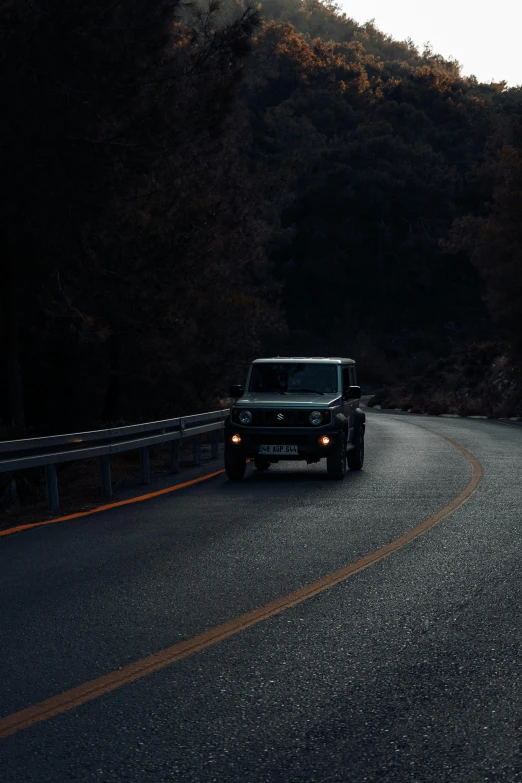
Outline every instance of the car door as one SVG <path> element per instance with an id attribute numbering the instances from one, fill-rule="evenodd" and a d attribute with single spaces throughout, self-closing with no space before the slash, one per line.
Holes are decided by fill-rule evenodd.
<path id="1" fill-rule="evenodd" d="M 342 378 L 343 400 L 343 412 L 349 422 L 349 427 L 353 427 L 353 411 L 355 407 L 352 400 L 346 399 L 344 397 L 350 386 L 352 385 L 351 380 L 350 370 L 349 366 L 342 366 Z"/>

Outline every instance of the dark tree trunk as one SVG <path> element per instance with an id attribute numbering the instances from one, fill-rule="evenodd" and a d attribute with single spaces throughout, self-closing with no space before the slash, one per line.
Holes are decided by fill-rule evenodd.
<path id="1" fill-rule="evenodd" d="M 20 353 L 19 324 L 19 292 L 15 273 L 13 269 L 9 269 L 5 275 L 1 289 L 0 303 L 2 314 L 4 342 L 7 361 L 7 393 L 8 411 L 7 424 L 12 430 L 13 438 L 26 437 L 25 409 L 24 405 Z"/>
<path id="2" fill-rule="evenodd" d="M 121 334 L 113 334 L 110 339 L 109 349 L 110 351 L 110 367 L 108 383 L 104 404 L 103 414 L 102 414 L 104 422 L 111 423 L 119 418 L 120 410 L 120 398 L 121 394 L 120 381 L 120 364 L 122 348 Z"/>

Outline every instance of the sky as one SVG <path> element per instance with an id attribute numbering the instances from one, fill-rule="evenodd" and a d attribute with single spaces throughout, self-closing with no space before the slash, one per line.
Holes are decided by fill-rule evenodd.
<path id="1" fill-rule="evenodd" d="M 341 10 L 361 24 L 373 19 L 376 26 L 383 32 L 398 40 L 405 40 L 409 36 L 422 51 L 425 43 L 430 42 L 435 53 L 447 58 L 453 57 L 461 64 L 463 76 L 475 75 L 480 82 L 506 81 L 508 87 L 522 85 L 522 2 L 518 0 L 495 0 L 487 2 L 483 0 L 438 0 L 423 3 L 419 0 L 338 0 Z"/>

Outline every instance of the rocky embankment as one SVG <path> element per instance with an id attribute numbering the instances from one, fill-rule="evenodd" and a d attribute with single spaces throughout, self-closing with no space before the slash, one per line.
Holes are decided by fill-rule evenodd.
<path id="1" fill-rule="evenodd" d="M 488 417 L 522 419 L 522 374 L 516 361 L 511 357 L 507 346 L 499 343 L 489 342 L 475 344 L 454 355 L 440 359 L 426 369 L 422 374 L 396 386 L 390 385 L 379 390 L 368 402 L 369 407 L 379 406 L 386 409 L 395 409 L 432 415 L 452 414 L 463 416 L 484 416 Z"/>

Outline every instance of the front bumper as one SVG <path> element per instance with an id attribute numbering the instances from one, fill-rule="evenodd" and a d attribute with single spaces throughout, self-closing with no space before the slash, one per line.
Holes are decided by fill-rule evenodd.
<path id="1" fill-rule="evenodd" d="M 297 428 L 246 427 L 226 422 L 225 427 L 225 440 L 227 445 L 243 454 L 249 459 L 259 455 L 259 445 L 298 445 L 298 454 L 289 455 L 277 454 L 263 455 L 272 461 L 281 460 L 292 460 L 315 459 L 327 456 L 334 448 L 342 431 L 331 427 L 303 428 Z M 326 446 L 319 443 L 319 438 L 326 435 L 330 438 L 330 443 Z M 237 444 L 232 443 L 231 439 L 234 434 L 241 436 L 241 442 Z"/>

